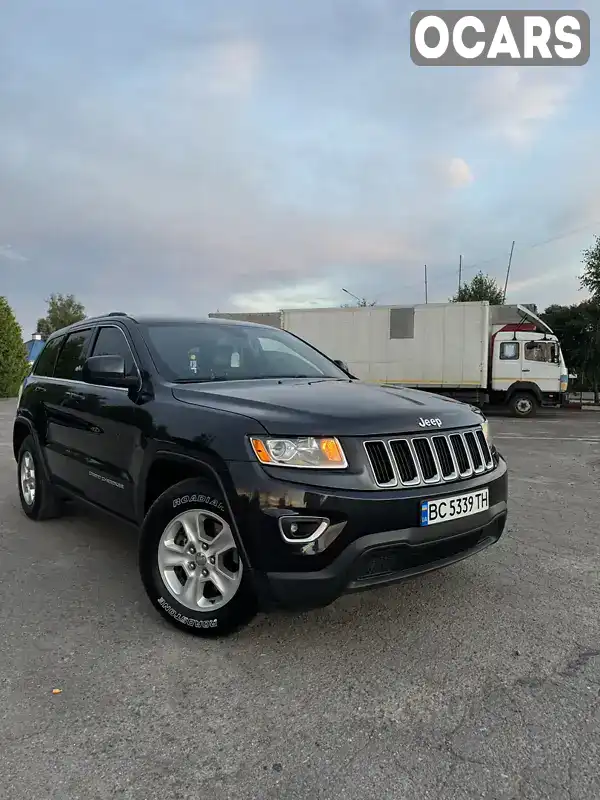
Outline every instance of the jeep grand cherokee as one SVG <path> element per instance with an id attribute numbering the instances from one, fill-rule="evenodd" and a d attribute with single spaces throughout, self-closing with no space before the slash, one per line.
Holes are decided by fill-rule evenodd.
<path id="1" fill-rule="evenodd" d="M 13 443 L 22 508 L 27 516 L 38 521 L 59 515 L 65 499 L 81 500 L 140 527 L 139 565 L 143 586 L 157 611 L 179 627 L 203 636 L 226 634 L 248 623 L 259 610 L 319 607 L 330 603 L 343 593 L 386 585 L 466 558 L 499 541 L 507 518 L 507 466 L 491 442 L 486 419 L 473 407 L 427 393 L 364 383 L 294 334 L 266 326 L 213 319 L 207 321 L 137 317 L 115 312 L 58 330 L 48 340 L 21 388 L 14 426 Z"/>

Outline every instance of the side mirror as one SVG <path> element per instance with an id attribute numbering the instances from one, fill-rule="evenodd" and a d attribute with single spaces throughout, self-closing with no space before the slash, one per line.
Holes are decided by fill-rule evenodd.
<path id="1" fill-rule="evenodd" d="M 82 374 L 83 381 L 91 384 L 114 387 L 125 388 L 136 387 L 140 384 L 137 376 L 127 376 L 125 370 L 125 362 L 122 356 L 116 355 L 101 355 L 88 358 L 83 365 Z"/>
<path id="2" fill-rule="evenodd" d="M 349 369 L 347 365 L 344 361 L 337 359 L 333 359 L 333 363 L 345 372 L 349 374 Z"/>

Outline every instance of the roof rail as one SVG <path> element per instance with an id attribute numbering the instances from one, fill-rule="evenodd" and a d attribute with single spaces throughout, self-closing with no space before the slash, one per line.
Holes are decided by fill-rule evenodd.
<path id="1" fill-rule="evenodd" d="M 115 311 L 111 312 L 106 315 L 110 317 L 119 316 L 128 316 L 125 312 Z"/>

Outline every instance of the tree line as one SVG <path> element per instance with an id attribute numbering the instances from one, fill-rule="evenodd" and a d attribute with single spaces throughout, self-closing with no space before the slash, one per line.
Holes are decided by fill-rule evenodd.
<path id="1" fill-rule="evenodd" d="M 12 397 L 16 396 L 23 380 L 29 371 L 30 367 L 22 329 L 6 297 L 0 295 L 0 398 Z M 85 307 L 71 294 L 53 294 L 47 300 L 47 314 L 37 320 L 36 332 L 45 341 L 54 331 L 85 318 Z"/>

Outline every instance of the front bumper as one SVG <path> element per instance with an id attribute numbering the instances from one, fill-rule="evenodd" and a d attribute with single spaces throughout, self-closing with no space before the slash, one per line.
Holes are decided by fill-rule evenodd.
<path id="1" fill-rule="evenodd" d="M 466 480 L 434 486 L 388 491 L 354 491 L 332 490 L 277 480 L 255 465 L 244 462 L 229 463 L 236 494 L 236 517 L 251 566 L 262 607 L 311 608 L 327 605 L 342 594 L 393 583 L 433 569 L 438 569 L 473 555 L 498 541 L 506 525 L 508 484 L 506 463 L 500 456 L 496 468 L 489 473 Z M 489 490 L 489 509 L 476 514 L 426 527 L 420 526 L 420 500 L 464 494 L 484 487 Z M 331 525 L 322 547 L 294 545 L 284 541 L 279 530 L 279 518 L 291 514 L 326 517 Z"/>
<path id="2" fill-rule="evenodd" d="M 365 536 L 349 545 L 334 561 L 329 567 L 315 572 L 303 573 L 268 573 L 265 577 L 270 599 L 269 605 L 292 609 L 308 609 L 327 605 L 343 594 L 379 587 L 399 582 L 423 573 L 445 567 L 476 554 L 497 542 L 504 531 L 507 515 L 505 507 L 489 520 L 474 527 L 471 517 L 469 531 L 420 544 L 411 543 L 411 539 L 419 533 L 412 528 Z"/>

